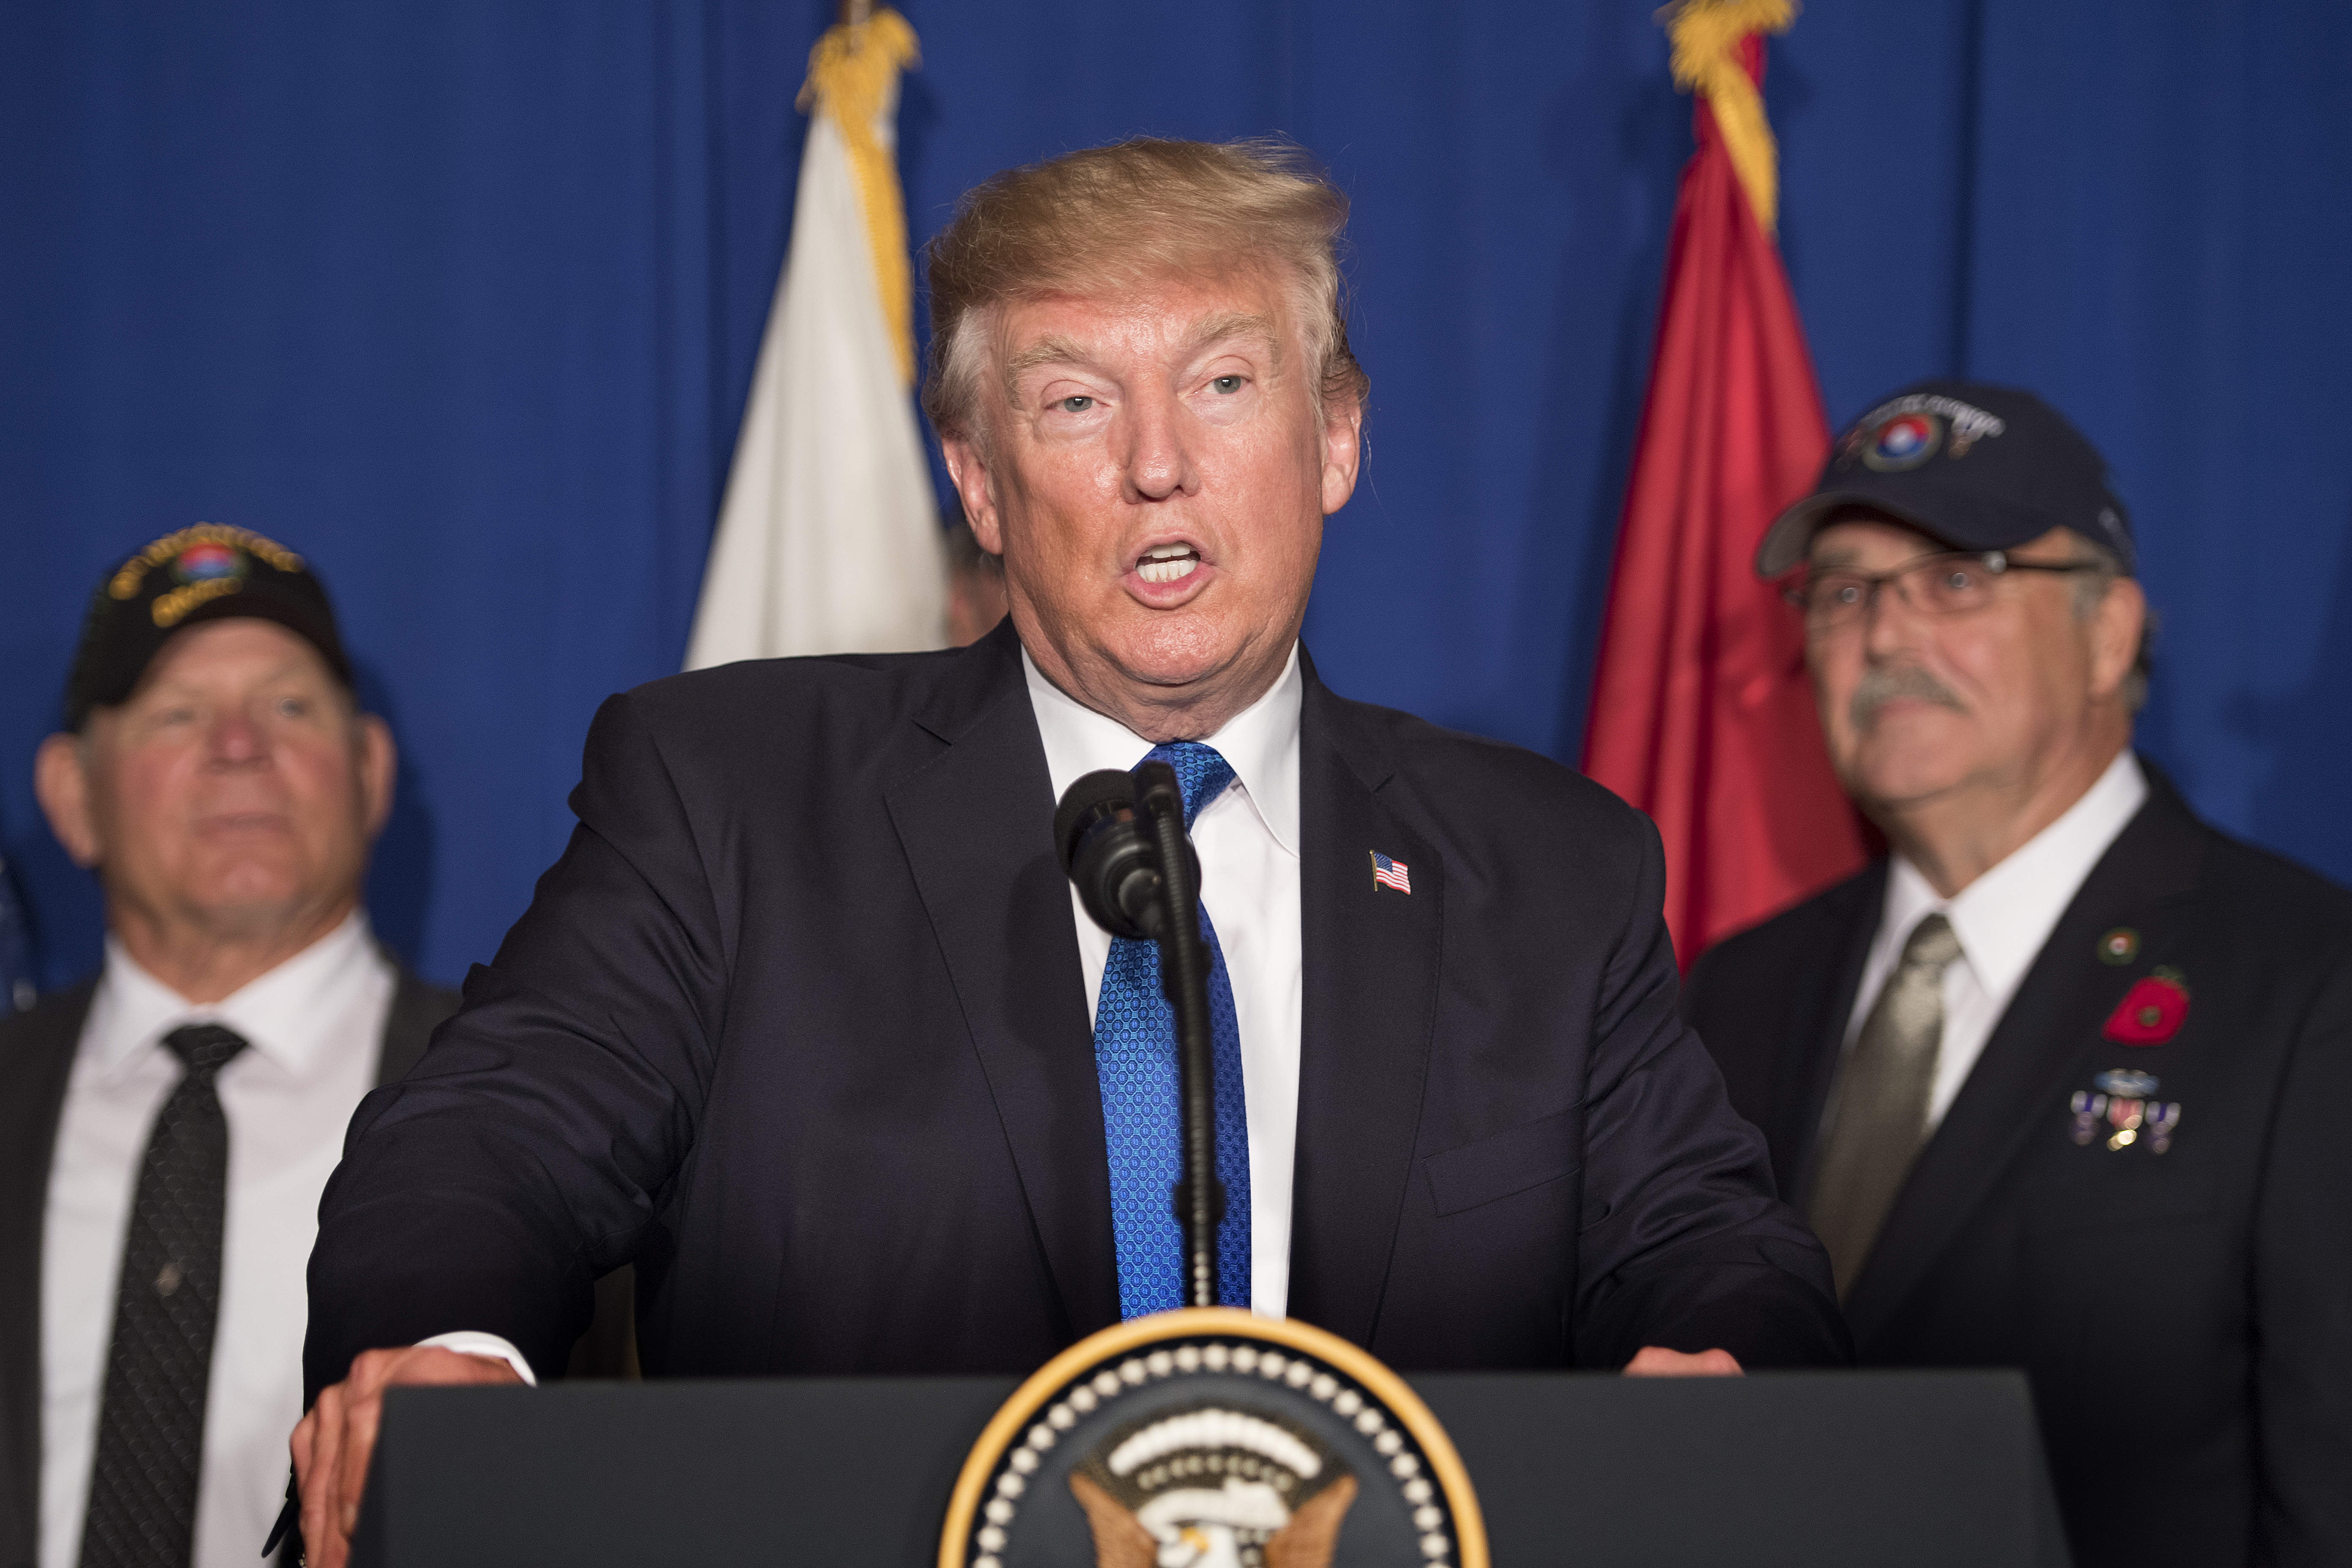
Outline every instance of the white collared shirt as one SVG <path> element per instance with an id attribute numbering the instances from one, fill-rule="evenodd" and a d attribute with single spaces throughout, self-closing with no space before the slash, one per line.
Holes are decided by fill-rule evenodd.
<path id="1" fill-rule="evenodd" d="M 1299 725 L 1304 680 L 1295 643 L 1283 673 L 1266 693 L 1206 740 L 1234 768 L 1235 784 L 1201 809 L 1191 832 L 1202 866 L 1202 899 L 1224 955 L 1234 1000 L 1249 1130 L 1252 1310 L 1276 1319 L 1286 1315 L 1299 1073 L 1303 961 L 1299 866 Z M 1134 768 L 1153 747 L 1119 722 L 1083 706 L 1048 681 L 1024 650 L 1023 666 L 1055 797 L 1090 771 Z M 1074 886 L 1070 892 L 1091 1022 L 1113 938 L 1087 915 Z"/>
<path id="2" fill-rule="evenodd" d="M 153 1119 L 184 1072 L 163 1037 L 188 1022 L 215 1022 L 244 1037 L 249 1047 L 221 1069 L 216 1085 L 230 1135 L 222 1287 L 206 1406 L 194 1559 L 197 1568 L 251 1568 L 283 1503 L 289 1433 L 302 1411 L 301 1352 L 307 1321 L 306 1269 L 322 1188 L 339 1159 L 349 1118 L 373 1081 L 396 978 L 357 911 L 325 937 L 215 1005 L 193 1006 L 142 968 L 111 938 L 68 1080 L 47 1193 L 41 1279 L 42 1448 L 38 1561 L 42 1568 L 76 1568 L 125 1237 L 136 1180 Z"/>
<path id="3" fill-rule="evenodd" d="M 1944 1023 L 1927 1126 L 1938 1126 L 2020 984 L 2087 876 L 2146 801 L 2148 785 L 2133 752 L 2126 747 L 2084 795 L 2044 829 L 1949 899 L 1941 898 L 1914 864 L 1897 853 L 1890 864 L 1882 917 L 1867 955 L 1844 1043 L 1850 1051 L 1914 928 L 1930 913 L 1944 912 L 1958 940 L 1961 955 L 1944 973 Z"/>

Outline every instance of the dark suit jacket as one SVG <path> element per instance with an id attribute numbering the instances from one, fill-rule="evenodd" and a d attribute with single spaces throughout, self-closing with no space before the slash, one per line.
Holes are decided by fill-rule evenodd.
<path id="1" fill-rule="evenodd" d="M 1068 891 L 1050 840 L 1055 799 L 1010 625 L 969 649 L 941 654 L 750 662 L 667 679 L 608 700 L 589 735 L 572 843 L 414 1076 L 364 1102 L 326 1197 L 311 1272 L 311 1385 L 340 1376 L 355 1352 L 465 1326 L 499 1332 L 551 1367 L 587 1319 L 591 1279 L 634 1259 L 649 1374 L 1024 1372 L 1118 1314 L 1100 1093 Z M 1308 672 L 1300 735 L 1304 999 L 1289 1310 L 1407 1367 L 1612 1365 L 1645 1342 L 1727 1349 L 1757 1364 L 1843 1358 L 1818 1244 L 1772 1194 L 1760 1137 L 1729 1112 L 1713 1064 L 1675 1016 L 1676 972 L 1661 919 L 1662 855 L 1647 820 L 1557 763 L 1336 697 Z M 1409 864 L 1411 894 L 1374 888 L 1370 850 Z"/>
<path id="2" fill-rule="evenodd" d="M 53 1146 L 68 1079 L 96 982 L 88 981 L 43 999 L 28 1012 L 0 1018 L 0 1566 L 31 1568 L 36 1557 L 39 1495 L 41 1371 L 38 1332 L 44 1215 Z M 456 1009 L 458 997 L 402 973 L 383 1029 L 376 1082 L 394 1082 L 419 1060 L 434 1026 Z"/>
<path id="3" fill-rule="evenodd" d="M 2352 895 L 2204 826 L 2150 768 L 2151 796 L 2091 874 L 2033 964 L 1906 1185 L 1846 1305 L 1862 1363 L 1890 1366 L 2020 1365 L 2030 1373 L 2077 1562 L 2089 1564 L 2352 1563 Z M 1783 1190 L 1804 1202 L 1819 1130 L 1869 942 L 1883 913 L 1884 864 L 1709 952 L 1693 973 L 1686 1012 L 1723 1067 L 1735 1105 L 1765 1130 Z M 2074 1142 L 2069 1097 L 2116 1067 L 2156 1074 L 2158 1099 L 2183 1107 L 2169 1152 Z M 2191 1000 L 2185 1025 L 2168 1044 L 2134 1047 L 2104 1039 L 2102 1027 L 2134 983 L 2161 966 L 2183 974 Z M 2137 955 L 2121 967 L 2101 960 L 2100 939 L 2121 927 L 2138 933 Z"/>

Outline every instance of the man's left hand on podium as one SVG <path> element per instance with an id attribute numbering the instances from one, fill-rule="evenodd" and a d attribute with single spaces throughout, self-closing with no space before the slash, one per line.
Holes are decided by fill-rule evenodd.
<path id="1" fill-rule="evenodd" d="M 1657 1346 L 1645 1346 L 1622 1369 L 1624 1376 L 1733 1376 L 1745 1375 L 1738 1362 L 1728 1351 L 1712 1349 L 1695 1353 L 1679 1352 Z"/>
<path id="2" fill-rule="evenodd" d="M 395 1384 L 518 1384 L 524 1381 L 504 1360 L 431 1345 L 366 1351 L 354 1359 L 346 1380 L 323 1389 L 292 1435 L 289 1444 L 300 1489 L 302 1535 L 310 1568 L 344 1568 L 357 1520 L 369 1464 L 381 1422 L 383 1389 Z"/>

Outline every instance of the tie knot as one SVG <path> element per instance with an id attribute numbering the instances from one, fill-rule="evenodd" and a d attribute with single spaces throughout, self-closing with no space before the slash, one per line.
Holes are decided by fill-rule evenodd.
<path id="1" fill-rule="evenodd" d="M 173 1031 L 164 1037 L 163 1044 L 183 1060 L 191 1076 L 214 1074 L 247 1047 L 248 1041 L 233 1031 L 215 1024 L 189 1024 Z"/>
<path id="2" fill-rule="evenodd" d="M 1176 773 L 1184 805 L 1186 826 L 1189 830 L 1204 806 L 1220 795 L 1236 776 L 1232 766 L 1216 749 L 1203 742 L 1186 741 L 1156 746 L 1144 760 L 1168 763 Z"/>
<path id="3" fill-rule="evenodd" d="M 1945 914 L 1937 911 L 1922 919 L 1906 940 L 1901 959 L 1901 966 L 1927 968 L 1939 974 L 1960 954 L 1960 942 Z"/>

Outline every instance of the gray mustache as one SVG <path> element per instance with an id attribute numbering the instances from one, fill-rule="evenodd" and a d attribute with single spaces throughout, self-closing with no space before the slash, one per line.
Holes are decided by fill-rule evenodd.
<path id="1" fill-rule="evenodd" d="M 1965 706 L 1951 689 L 1919 668 L 1910 666 L 1874 668 L 1865 672 L 1849 702 L 1850 724 L 1857 731 L 1869 729 L 1881 707 L 1896 699 L 1912 699 L 1932 702 L 1965 713 Z"/>

